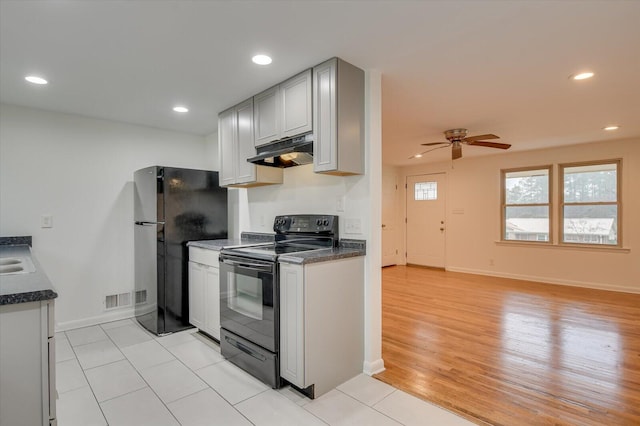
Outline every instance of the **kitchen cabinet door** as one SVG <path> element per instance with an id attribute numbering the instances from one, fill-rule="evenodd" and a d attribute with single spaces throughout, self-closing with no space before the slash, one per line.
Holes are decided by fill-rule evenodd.
<path id="1" fill-rule="evenodd" d="M 255 156 L 253 125 L 253 99 L 249 99 L 235 107 L 237 133 L 237 157 L 235 157 L 237 174 L 236 179 L 236 183 L 241 183 L 254 182 L 256 179 L 256 166 L 245 159 Z"/>
<path id="2" fill-rule="evenodd" d="M 333 58 L 313 68 L 313 92 L 314 105 L 313 109 L 314 149 L 314 172 L 338 175 L 352 175 L 364 173 L 364 71 L 338 58 Z"/>
<path id="3" fill-rule="evenodd" d="M 312 112 L 312 74 L 310 69 L 280 84 L 279 94 L 280 98 L 281 120 L 281 125 L 280 138 L 285 138 L 294 136 L 312 131 L 313 127 Z"/>
<path id="4" fill-rule="evenodd" d="M 45 426 L 56 421 L 55 374 L 55 337 L 53 332 L 54 304 L 52 300 L 2 305 L 0 308 L 0 425 L 38 425 Z"/>
<path id="5" fill-rule="evenodd" d="M 237 162 L 236 135 L 236 116 L 235 109 L 232 108 L 220 114 L 218 120 L 218 138 L 220 166 L 220 186 L 227 186 L 236 183 L 236 172 L 235 163 Z"/>
<path id="6" fill-rule="evenodd" d="M 304 371 L 304 285 L 303 266 L 281 263 L 280 268 L 280 342 L 280 374 L 284 379 L 301 388 L 305 388 Z"/>
<path id="7" fill-rule="evenodd" d="M 205 273 L 204 293 L 205 321 L 203 329 L 205 332 L 219 341 L 220 339 L 220 290 L 219 267 L 215 266 L 206 266 Z"/>
<path id="8" fill-rule="evenodd" d="M 254 97 L 254 126 L 255 138 L 254 143 L 256 147 L 271 142 L 280 138 L 280 107 L 279 86 L 275 86 L 255 96 Z"/>
<path id="9" fill-rule="evenodd" d="M 200 329 L 205 328 L 205 310 L 204 303 L 205 299 L 204 295 L 205 289 L 205 266 L 195 262 L 189 261 L 189 275 L 188 279 L 189 287 L 189 323 Z"/>

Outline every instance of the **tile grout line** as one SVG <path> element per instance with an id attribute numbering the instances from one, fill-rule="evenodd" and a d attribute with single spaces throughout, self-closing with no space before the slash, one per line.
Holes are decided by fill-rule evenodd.
<path id="1" fill-rule="evenodd" d="M 129 364 L 143 381 L 149 389 L 158 399 L 163 405 L 167 411 L 168 411 L 172 418 L 174 418 L 178 425 L 182 425 L 182 423 L 177 419 L 173 413 L 162 399 L 150 385 L 141 373 L 131 362 L 128 357 L 124 354 L 119 346 L 115 343 L 104 329 L 103 330 L 105 333 L 122 354 L 126 360 Z M 136 392 L 145 388 L 143 388 L 135 391 L 129 392 L 123 395 L 118 396 L 111 399 L 112 400 L 116 398 Z M 135 322 L 134 325 L 138 325 Z M 118 326 L 114 328 L 119 328 Z M 139 343 L 144 343 L 143 341 Z M 132 344 L 128 346 L 133 346 Z M 172 361 L 167 361 L 170 362 Z M 106 415 L 105 418 L 106 420 Z"/>
<path id="2" fill-rule="evenodd" d="M 90 390 L 95 402 L 99 409 L 106 426 L 109 426 L 106 416 L 101 406 L 98 402 L 94 391 L 86 375 L 85 370 L 80 363 L 74 346 L 72 345 L 68 335 L 64 332 L 66 337 L 69 341 L 69 345 L 71 348 L 76 360 L 78 363 L 82 371 L 82 373 L 86 380 Z M 99 328 L 104 332 L 102 327 Z M 56 391 L 57 393 L 57 388 Z"/>
<path id="3" fill-rule="evenodd" d="M 372 406 L 370 406 L 354 397 L 341 390 L 337 388 L 334 388 L 334 389 L 352 399 L 365 406 L 366 407 L 371 408 L 371 409 L 393 421 L 398 423 L 404 426 L 407 426 L 402 422 L 378 410 Z M 386 397 L 381 400 L 381 401 L 385 399 L 386 399 Z"/>

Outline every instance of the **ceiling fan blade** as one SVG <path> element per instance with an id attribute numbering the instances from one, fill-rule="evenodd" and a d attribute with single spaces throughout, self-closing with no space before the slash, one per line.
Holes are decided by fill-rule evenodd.
<path id="1" fill-rule="evenodd" d="M 462 140 L 467 142 L 476 141 L 484 139 L 499 139 L 499 136 L 492 134 L 486 134 L 482 135 L 470 136 L 462 139 Z"/>
<path id="2" fill-rule="evenodd" d="M 449 145 L 451 143 L 449 142 L 436 142 L 432 143 L 424 143 L 420 145 L 427 146 L 433 146 L 441 144 Z"/>
<path id="3" fill-rule="evenodd" d="M 452 149 L 452 160 L 458 159 L 462 157 L 462 148 L 461 144 L 457 143 L 458 144 L 453 144 Z"/>
<path id="4" fill-rule="evenodd" d="M 471 142 L 467 142 L 468 145 L 475 146 L 479 146 L 495 148 L 502 149 L 507 149 L 511 147 L 511 144 L 501 143 L 495 142 L 477 141 L 473 141 Z"/>

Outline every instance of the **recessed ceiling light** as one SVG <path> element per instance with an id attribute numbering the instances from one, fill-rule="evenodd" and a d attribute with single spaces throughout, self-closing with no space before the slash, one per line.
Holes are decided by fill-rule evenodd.
<path id="1" fill-rule="evenodd" d="M 584 72 L 576 74 L 570 76 L 571 79 L 576 80 L 583 80 L 591 78 L 595 75 L 594 74 L 593 72 Z"/>
<path id="2" fill-rule="evenodd" d="M 173 111 L 180 113 L 185 113 L 189 111 L 189 109 L 183 106 L 175 106 L 174 108 L 173 106 Z"/>
<path id="3" fill-rule="evenodd" d="M 616 125 L 611 125 L 604 127 L 603 130 L 607 131 L 611 131 L 618 130 L 620 126 Z"/>
<path id="4" fill-rule="evenodd" d="M 34 84 L 43 85 L 48 84 L 48 81 L 45 79 L 37 76 L 31 75 L 30 76 L 26 76 L 25 79 L 27 81 Z"/>
<path id="5" fill-rule="evenodd" d="M 416 158 L 421 158 L 422 156 L 422 154 L 417 154 L 413 157 Z"/>
<path id="6" fill-rule="evenodd" d="M 267 65 L 271 63 L 272 63 L 272 58 L 268 56 L 263 54 L 259 54 L 252 57 L 252 61 L 257 64 L 260 65 Z"/>

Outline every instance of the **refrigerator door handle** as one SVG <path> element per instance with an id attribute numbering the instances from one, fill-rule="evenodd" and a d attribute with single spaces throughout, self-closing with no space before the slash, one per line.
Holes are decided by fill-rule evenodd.
<path id="1" fill-rule="evenodd" d="M 148 226 L 160 225 L 164 225 L 166 223 L 164 222 L 158 222 L 140 221 L 135 221 L 135 225 Z"/>

